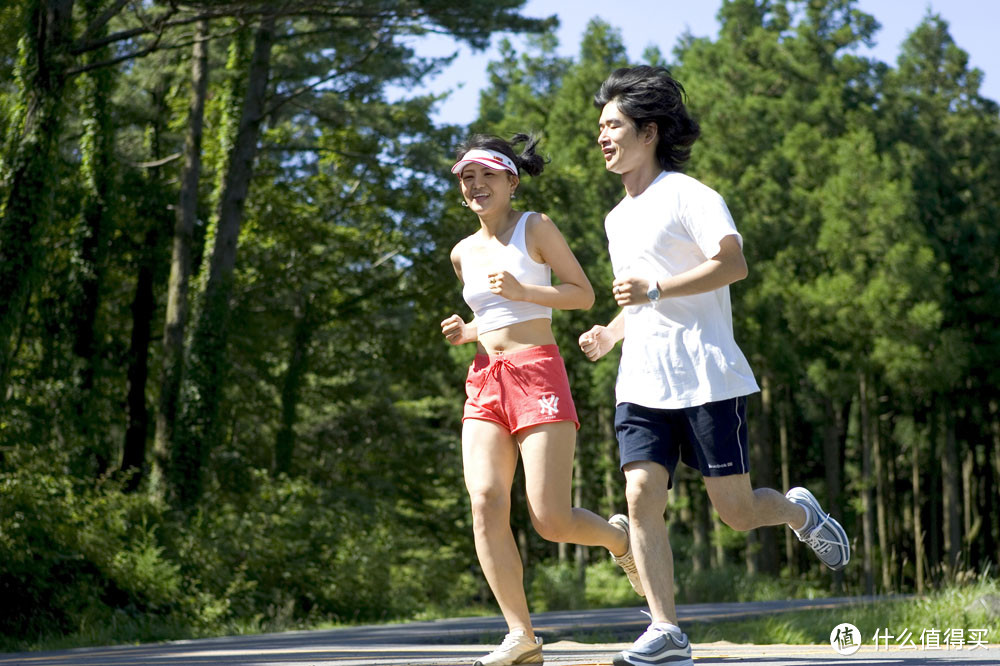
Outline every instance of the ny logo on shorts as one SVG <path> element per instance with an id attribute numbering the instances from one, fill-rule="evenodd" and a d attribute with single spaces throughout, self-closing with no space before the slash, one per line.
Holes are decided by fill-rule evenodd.
<path id="1" fill-rule="evenodd" d="M 558 396 L 552 395 L 547 397 L 543 397 L 538 400 L 540 407 L 540 413 L 551 416 L 558 414 Z"/>

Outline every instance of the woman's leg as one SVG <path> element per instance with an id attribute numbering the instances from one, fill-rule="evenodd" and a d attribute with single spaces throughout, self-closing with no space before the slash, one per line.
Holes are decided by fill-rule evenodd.
<path id="1" fill-rule="evenodd" d="M 571 494 L 576 435 L 575 423 L 568 421 L 542 424 L 517 433 L 525 475 L 527 502 L 534 527 L 543 538 L 552 541 L 604 547 L 617 556 L 624 555 L 629 548 L 624 532 L 588 510 L 571 506 Z"/>
<path id="2" fill-rule="evenodd" d="M 483 571 L 511 632 L 522 630 L 528 638 L 534 639 L 523 583 L 523 567 L 510 524 L 511 490 L 518 454 L 516 443 L 508 430 L 494 422 L 469 418 L 463 424 L 462 443 L 464 475 L 471 503 L 476 551 Z"/>

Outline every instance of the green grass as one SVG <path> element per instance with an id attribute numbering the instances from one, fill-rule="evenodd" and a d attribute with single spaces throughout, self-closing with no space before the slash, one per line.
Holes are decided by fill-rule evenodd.
<path id="1" fill-rule="evenodd" d="M 981 579 L 973 583 L 952 587 L 918 598 L 861 603 L 843 608 L 776 614 L 749 620 L 690 624 L 685 629 L 693 642 L 705 643 L 719 641 L 756 644 L 827 644 L 834 627 L 843 622 L 848 622 L 858 627 L 866 644 L 874 644 L 873 637 L 877 630 L 896 636 L 907 628 L 918 645 L 922 631 L 961 629 L 967 634 L 970 629 L 987 629 L 987 642 L 1000 643 L 1000 617 L 995 610 L 989 611 L 986 604 L 992 598 L 1000 602 L 1000 581 Z"/>

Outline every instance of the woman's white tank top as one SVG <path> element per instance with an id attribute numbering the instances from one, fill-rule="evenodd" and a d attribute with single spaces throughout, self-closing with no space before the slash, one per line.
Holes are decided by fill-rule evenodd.
<path id="1" fill-rule="evenodd" d="M 464 280 L 463 297 L 475 315 L 478 333 L 484 333 L 524 321 L 541 318 L 551 319 L 551 308 L 524 301 L 513 301 L 491 292 L 488 286 L 488 273 L 504 269 L 523 284 L 551 286 L 551 270 L 548 264 L 536 262 L 527 251 L 526 242 L 527 221 L 532 212 L 525 212 L 517 222 L 509 243 L 501 250 L 492 252 L 489 261 L 468 252 L 463 253 L 461 260 L 462 275 Z"/>

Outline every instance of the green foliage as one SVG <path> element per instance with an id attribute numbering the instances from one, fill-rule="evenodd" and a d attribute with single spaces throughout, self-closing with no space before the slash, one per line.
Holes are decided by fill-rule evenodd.
<path id="1" fill-rule="evenodd" d="M 609 558 L 603 558 L 598 561 L 589 565 L 586 570 L 585 581 L 586 607 L 591 608 L 622 607 L 636 605 L 638 600 L 622 569 Z"/>
<path id="2" fill-rule="evenodd" d="M 131 633 L 136 641 L 233 632 L 279 630 L 325 622 L 375 621 L 406 616 L 423 603 L 451 608 L 467 603 L 471 595 L 468 577 L 455 562 L 468 561 L 469 553 L 443 548 L 427 548 L 427 537 L 413 531 L 405 515 L 387 502 L 373 502 L 327 489 L 305 479 L 273 478 L 263 471 L 249 476 L 244 501 L 217 501 L 207 505 L 187 523 L 179 523 L 170 511 L 140 494 L 125 494 L 112 484 L 90 491 L 37 469 L 26 468 L 17 474 L 0 476 L 0 555 L 5 563 L 0 582 L 7 603 L 0 615 L 0 634 L 6 637 L 3 648 L 17 648 L 29 641 L 75 635 L 78 642 L 119 640 Z M 122 633 L 99 631 L 101 627 L 120 626 Z M 433 592 L 427 593 L 428 581 L 434 581 Z"/>
<path id="3" fill-rule="evenodd" d="M 167 615 L 175 611 L 182 587 L 179 566 L 169 561 L 157 539 L 157 526 L 161 511 L 145 497 L 124 494 L 112 484 L 95 490 L 83 489 L 66 476 L 54 476 L 41 468 L 25 466 L 17 475 L 0 474 L 0 557 L 5 564 L 0 575 L 0 587 L 6 600 L 0 618 L 0 634 L 15 639 L 75 632 L 86 626 L 110 622 L 121 612 L 128 616 Z"/>
<path id="4" fill-rule="evenodd" d="M 684 565 L 678 566 L 675 577 L 678 603 L 700 603 L 742 601 L 763 601 L 802 598 L 819 598 L 829 594 L 822 584 L 804 579 L 791 579 L 749 575 L 745 568 L 729 563 L 709 570 L 697 572 Z"/>
<path id="5" fill-rule="evenodd" d="M 56 50 L 40 52 L 28 23 L 39 2 L 0 7 L 0 256 L 0 635 L 6 649 L 64 637 L 65 645 L 161 639 L 411 617 L 416 613 L 496 612 L 474 553 L 459 441 L 464 374 L 474 347 L 451 348 L 440 338 L 439 321 L 465 308 L 447 253 L 479 223 L 459 202 L 448 168 L 452 148 L 466 131 L 536 132 L 549 162 L 539 178 L 525 178 L 516 205 L 552 216 L 594 285 L 598 300 L 589 312 L 556 312 L 553 321 L 581 419 L 575 469 L 581 505 L 609 515 L 625 507 L 612 426 L 617 350 L 595 365 L 576 350 L 580 333 L 615 316 L 603 218 L 623 195 L 619 178 L 605 172 L 596 143 L 595 90 L 612 69 L 629 63 L 619 31 L 598 19 L 590 23 L 575 57 L 558 56 L 552 32 L 537 33 L 522 52 L 503 42 L 471 129 L 432 125 L 433 96 L 389 99 L 386 86 L 414 87 L 448 59 L 417 59 L 408 40 L 439 29 L 476 46 L 498 30 L 539 30 L 552 25 L 518 15 L 519 2 L 379 2 L 392 22 L 376 25 L 325 13 L 278 17 L 266 107 L 242 214 L 235 265 L 202 329 L 216 360 L 188 374 L 188 406 L 216 394 L 218 406 L 204 424 L 218 443 L 195 440 L 173 483 L 204 480 L 185 513 L 160 502 L 123 464 L 125 433 L 144 443 L 142 403 L 155 404 L 160 386 L 141 372 L 158 366 L 163 349 L 136 334 L 160 330 L 169 290 L 167 254 L 187 120 L 190 26 L 146 34 L 155 17 L 192 18 L 188 5 L 148 3 L 105 15 L 121 3 L 89 0 L 53 29 Z M 939 17 L 929 15 L 904 43 L 896 67 L 855 56 L 879 27 L 851 1 L 733 0 L 722 5 L 719 38 L 685 38 L 647 51 L 645 60 L 668 65 L 684 85 L 702 130 L 689 172 L 724 195 L 743 237 L 751 275 L 732 289 L 737 339 L 772 394 L 752 404 L 755 442 L 767 436 L 775 455 L 760 462 L 827 497 L 858 491 L 833 506 L 855 541 L 854 564 L 834 579 L 799 546 L 790 559 L 729 528 L 695 534 L 711 524 L 702 495 L 684 497 L 669 506 L 680 602 L 813 596 L 876 585 L 887 591 L 921 590 L 962 578 L 950 561 L 986 568 L 998 555 L 997 469 L 1000 269 L 1000 119 L 996 102 L 979 96 L 980 78 Z M 205 292 L 223 185 L 245 98 L 255 20 L 221 15 L 209 25 L 209 88 L 198 215 L 193 237 L 193 317 L 206 312 Z M 512 526 L 523 541 L 532 610 L 637 603 L 626 579 L 600 549 L 588 549 L 583 576 L 533 531 L 517 492 Z M 961 588 L 916 610 L 945 624 L 973 605 Z M 778 640 L 803 640 L 819 631 L 772 619 L 763 631 Z M 87 42 L 82 23 L 103 16 L 91 36 L 133 34 L 128 43 Z M 781 578 L 748 574 L 743 562 L 769 557 Z M 866 510 L 876 538 L 867 548 L 861 536 Z M 144 315 L 135 296 L 142 281 L 151 286 Z M 159 47 L 142 59 L 128 59 L 126 49 Z M 945 525 L 968 530 L 945 539 Z M 72 34 L 78 51 L 60 49 Z"/>
<path id="6" fill-rule="evenodd" d="M 528 597 L 530 606 L 535 612 L 542 612 L 552 610 L 567 610 L 584 608 L 588 591 L 582 583 L 580 574 L 575 566 L 569 563 L 557 563 L 538 566 L 533 572 L 530 580 Z"/>

